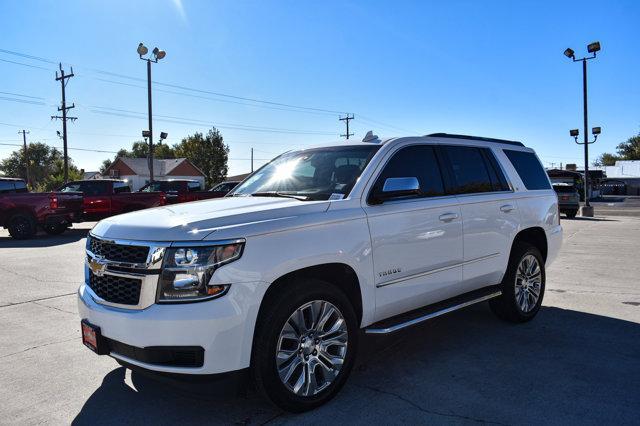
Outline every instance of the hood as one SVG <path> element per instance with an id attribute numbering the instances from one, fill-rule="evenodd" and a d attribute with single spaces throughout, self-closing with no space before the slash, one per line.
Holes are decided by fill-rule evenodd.
<path id="1" fill-rule="evenodd" d="M 112 217 L 101 221 L 91 231 L 95 236 L 111 239 L 123 239 L 149 241 L 197 241 L 205 239 L 217 239 L 238 238 L 269 231 L 269 229 L 285 227 L 293 223 L 299 223 L 302 216 L 325 212 L 331 203 L 327 201 L 303 201 L 287 198 L 265 197 L 252 197 L 228 197 L 192 202 L 142 210 Z"/>

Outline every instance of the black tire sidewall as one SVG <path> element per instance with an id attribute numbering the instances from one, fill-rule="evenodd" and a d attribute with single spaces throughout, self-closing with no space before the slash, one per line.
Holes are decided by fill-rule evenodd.
<path id="1" fill-rule="evenodd" d="M 346 381 L 355 361 L 359 333 L 356 315 L 352 306 L 345 294 L 337 287 L 329 283 L 315 279 L 300 279 L 293 283 L 278 297 L 269 301 L 274 304 L 259 320 L 259 324 L 254 342 L 254 353 L 252 359 L 252 367 L 255 381 L 261 391 L 279 408 L 292 412 L 302 412 L 310 410 L 325 403 L 336 395 Z M 275 359 L 277 341 L 280 331 L 291 314 L 302 305 L 313 300 L 324 300 L 331 303 L 339 309 L 346 322 L 348 334 L 348 345 L 345 360 L 337 377 L 331 385 L 317 395 L 310 397 L 303 397 L 296 395 L 289 391 L 281 381 L 277 371 Z"/>
<path id="2" fill-rule="evenodd" d="M 538 249 L 532 245 L 524 243 L 519 243 L 514 246 L 507 273 L 503 282 L 503 296 L 506 307 L 509 314 L 515 317 L 514 319 L 524 322 L 529 320 L 535 317 L 540 308 L 544 297 L 546 278 L 546 274 L 543 257 Z M 540 295 L 533 309 L 529 312 L 525 312 L 521 310 L 517 302 L 515 294 L 515 286 L 517 269 L 524 256 L 533 255 L 537 260 L 540 266 L 541 272 L 541 282 Z"/>
<path id="3" fill-rule="evenodd" d="M 9 219 L 7 227 L 11 236 L 16 239 L 26 239 L 31 238 L 35 234 L 36 230 L 35 221 L 30 216 L 23 214 L 15 214 Z M 28 228 L 26 232 L 21 232 L 17 229 L 18 221 L 26 221 Z"/>

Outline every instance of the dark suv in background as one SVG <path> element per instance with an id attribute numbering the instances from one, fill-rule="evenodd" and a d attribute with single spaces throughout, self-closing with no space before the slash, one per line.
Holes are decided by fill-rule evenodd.
<path id="1" fill-rule="evenodd" d="M 553 187 L 557 194 L 560 213 L 566 214 L 567 218 L 571 219 L 575 218 L 580 207 L 579 201 L 580 197 L 576 188 L 570 184 L 554 183 Z"/>

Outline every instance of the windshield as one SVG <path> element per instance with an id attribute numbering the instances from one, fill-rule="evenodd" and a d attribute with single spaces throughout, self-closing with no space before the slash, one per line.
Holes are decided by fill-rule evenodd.
<path id="1" fill-rule="evenodd" d="M 340 199 L 347 195 L 379 146 L 343 146 L 312 149 L 287 153 L 275 159 L 257 171 L 233 191 L 232 196 L 266 195 L 281 196 L 298 196 L 305 200 L 315 200 Z"/>

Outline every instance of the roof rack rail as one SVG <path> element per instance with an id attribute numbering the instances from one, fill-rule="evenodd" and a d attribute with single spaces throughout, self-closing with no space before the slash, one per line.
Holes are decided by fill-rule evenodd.
<path id="1" fill-rule="evenodd" d="M 491 138 L 475 136 L 455 134 L 441 133 L 432 133 L 425 136 L 432 137 L 448 138 L 459 139 L 467 139 L 488 142 L 498 143 L 511 145 L 520 146 L 524 147 L 525 146 L 522 142 Z"/>

